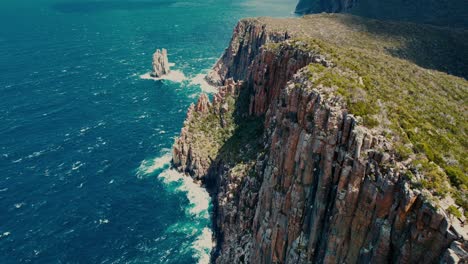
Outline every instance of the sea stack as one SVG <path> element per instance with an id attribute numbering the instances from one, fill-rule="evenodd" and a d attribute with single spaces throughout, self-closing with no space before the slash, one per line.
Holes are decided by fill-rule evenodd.
<path id="1" fill-rule="evenodd" d="M 151 74 L 152 77 L 162 77 L 162 76 L 167 74 L 170 72 L 170 68 L 167 55 L 167 50 L 162 48 L 162 52 L 160 49 L 157 49 L 155 53 L 153 55 L 153 71 Z"/>

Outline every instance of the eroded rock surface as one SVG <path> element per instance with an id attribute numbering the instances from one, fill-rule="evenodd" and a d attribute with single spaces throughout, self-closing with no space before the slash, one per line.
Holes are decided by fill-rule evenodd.
<path id="1" fill-rule="evenodd" d="M 153 55 L 153 60 L 152 64 L 153 66 L 153 70 L 151 74 L 151 76 L 159 78 L 169 73 L 170 71 L 170 66 L 168 61 L 167 50 L 165 49 L 159 50 L 161 49 L 157 49 L 155 53 Z"/>
<path id="2" fill-rule="evenodd" d="M 333 67 L 333 63 L 320 54 L 299 50 L 288 42 L 289 34 L 285 31 L 270 31 L 267 25 L 252 18 L 239 22 L 229 47 L 208 77 L 211 83 L 223 86 L 211 105 L 203 94 L 197 104 L 190 107 L 181 135 L 174 145 L 173 160 L 175 167 L 197 179 L 209 181 L 214 203 L 214 221 L 217 244 L 212 261 L 219 263 L 452 263 L 467 261 L 466 229 L 455 230 L 445 212 L 435 207 L 426 199 L 423 191 L 412 189 L 403 176 L 406 167 L 397 161 L 392 151 L 392 145 L 387 139 L 360 125 L 357 118 L 348 113 L 343 99 L 322 86 L 314 86 L 305 73 L 304 67 L 310 63 L 316 63 L 326 67 Z M 223 157 L 211 157 L 200 151 L 195 151 L 196 137 L 190 133 L 188 125 L 194 118 L 212 113 L 220 120 L 228 120 L 222 113 L 229 113 L 228 99 L 238 95 L 243 88 L 249 96 L 245 111 L 264 120 L 264 134 L 258 135 L 263 143 L 252 162 L 234 165 Z M 282 42 L 280 48 L 270 49 L 267 45 Z M 218 129 L 224 128 L 221 121 Z"/>

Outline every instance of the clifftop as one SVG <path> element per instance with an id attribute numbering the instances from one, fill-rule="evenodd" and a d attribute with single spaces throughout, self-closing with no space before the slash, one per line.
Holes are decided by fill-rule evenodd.
<path id="1" fill-rule="evenodd" d="M 289 38 L 308 38 L 322 41 L 326 44 L 351 49 L 357 49 L 368 53 L 372 52 L 376 55 L 383 54 L 398 58 L 404 59 L 423 68 L 436 70 L 460 77 L 468 78 L 468 35 L 468 31 L 463 29 L 450 29 L 427 25 L 422 25 L 406 22 L 396 22 L 367 19 L 351 15 L 339 14 L 319 14 L 317 15 L 309 15 L 299 18 L 271 18 L 265 17 L 244 19 L 244 23 L 255 23 L 264 25 L 266 31 L 273 32 L 287 32 Z"/>
<path id="2" fill-rule="evenodd" d="M 275 19 L 265 18 L 243 19 L 236 27 L 230 45 L 208 76 L 210 81 L 222 87 L 211 104 L 203 97 L 190 109 L 180 137 L 174 146 L 173 157 L 174 166 L 203 181 L 212 192 L 215 211 L 214 218 L 218 247 L 214 255 L 218 263 L 236 263 L 397 262 L 401 263 L 451 261 L 466 257 L 467 228 L 463 226 L 467 209 L 466 143 L 467 57 L 467 32 L 405 23 L 386 23 L 345 15 L 316 15 L 297 19 Z"/>

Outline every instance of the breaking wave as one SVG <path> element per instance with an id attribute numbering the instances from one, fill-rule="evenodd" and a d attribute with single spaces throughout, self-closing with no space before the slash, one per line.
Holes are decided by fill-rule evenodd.
<path id="1" fill-rule="evenodd" d="M 171 70 L 170 73 L 161 77 L 152 77 L 150 73 L 146 73 L 140 76 L 141 79 L 158 81 L 161 80 L 166 80 L 174 82 L 182 82 L 186 80 L 187 79 L 183 72 L 181 71 L 175 70 Z"/>
<path id="2" fill-rule="evenodd" d="M 205 78 L 206 76 L 206 74 L 205 74 L 201 73 L 203 74 L 198 74 L 190 80 L 190 85 L 196 85 L 200 86 L 201 90 L 206 93 L 216 93 L 218 89 L 214 86 L 208 83 Z"/>
<path id="3" fill-rule="evenodd" d="M 168 167 L 169 167 L 171 159 L 172 159 L 171 152 L 170 154 L 169 150 L 164 150 L 163 155 L 155 158 L 154 159 L 146 160 L 142 161 L 138 169 L 137 173 L 137 177 L 140 178 L 153 173 L 158 170 Z"/>
<path id="4" fill-rule="evenodd" d="M 189 216 L 190 222 L 176 223 L 168 228 L 167 232 L 181 232 L 196 235 L 196 239 L 190 246 L 194 253 L 194 257 L 198 259 L 198 264 L 208 264 L 210 260 L 210 253 L 214 245 L 212 238 L 212 231 L 209 227 L 210 219 L 210 197 L 206 189 L 196 183 L 189 177 L 171 168 L 170 169 L 171 153 L 166 148 L 161 156 L 148 160 L 142 161 L 137 172 L 137 177 L 149 176 L 160 171 L 158 177 L 164 184 L 168 191 L 176 193 L 184 193 L 189 201 L 189 205 L 186 209 L 186 214 Z"/>

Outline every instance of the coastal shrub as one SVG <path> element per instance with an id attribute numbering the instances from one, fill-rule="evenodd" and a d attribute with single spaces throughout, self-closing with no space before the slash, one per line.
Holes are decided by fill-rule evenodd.
<path id="1" fill-rule="evenodd" d="M 348 31 L 346 26 L 336 25 L 335 31 L 318 34 L 312 30 L 308 31 L 301 28 L 301 36 L 289 41 L 292 46 L 311 53 L 325 56 L 331 63 L 332 67 L 325 67 L 319 63 L 313 63 L 308 66 L 309 79 L 315 87 L 323 86 L 332 88 L 339 95 L 345 99 L 349 112 L 362 118 L 364 126 L 386 132 L 384 136 L 393 142 L 397 156 L 402 159 L 415 158 L 413 165 L 423 177 L 418 183 L 433 194 L 441 197 L 458 194 L 457 204 L 466 209 L 468 179 L 466 167 L 468 163 L 466 132 L 468 128 L 468 113 L 464 109 L 468 96 L 468 80 L 445 73 L 422 68 L 410 61 L 417 54 L 405 54 L 400 52 L 402 46 L 407 44 L 408 39 L 374 34 L 367 34 L 352 30 Z M 409 24 L 392 25 L 402 31 L 411 31 L 411 44 L 429 53 L 434 52 L 423 41 L 416 42 L 420 39 L 430 39 L 430 35 L 439 36 L 440 31 L 429 28 L 421 30 Z M 417 62 L 428 65 L 430 60 L 436 58 L 428 56 Z M 439 54 L 445 54 L 452 59 L 456 59 L 442 47 L 435 47 L 441 50 Z M 467 65 L 459 64 L 466 69 Z"/>
<path id="2" fill-rule="evenodd" d="M 451 215 L 457 218 L 461 218 L 462 216 L 461 212 L 455 207 L 456 206 L 451 205 L 447 208 L 447 212 Z"/>

